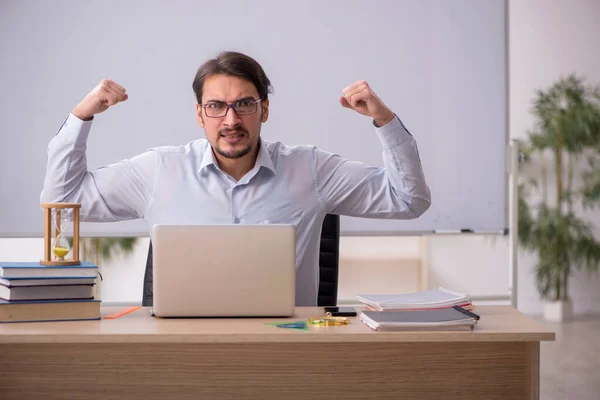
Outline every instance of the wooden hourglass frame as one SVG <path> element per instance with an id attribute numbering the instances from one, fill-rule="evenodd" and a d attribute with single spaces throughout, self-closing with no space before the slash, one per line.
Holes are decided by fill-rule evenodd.
<path id="1" fill-rule="evenodd" d="M 44 210 L 44 257 L 40 262 L 41 265 L 52 266 L 69 266 L 80 265 L 79 254 L 79 234 L 80 212 L 81 204 L 75 203 L 42 203 L 41 206 Z M 62 220 L 62 211 L 72 209 L 73 236 L 72 253 L 72 259 L 53 259 L 53 244 L 59 240 L 60 236 L 64 234 L 64 224 Z M 58 254 L 55 252 L 54 254 L 58 256 L 63 256 L 67 254 Z M 53 218 L 54 218 L 55 226 L 53 230 Z M 54 216 L 52 211 L 55 210 Z"/>

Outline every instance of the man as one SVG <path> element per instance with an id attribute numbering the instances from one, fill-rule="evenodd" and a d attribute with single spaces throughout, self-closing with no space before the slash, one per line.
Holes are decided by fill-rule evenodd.
<path id="1" fill-rule="evenodd" d="M 77 202 L 82 204 L 81 217 L 83 221 L 113 221 L 143 218 L 150 230 L 154 224 L 257 223 L 293 223 L 297 229 L 296 263 L 297 277 L 296 304 L 300 306 L 316 305 L 319 279 L 318 258 L 322 222 L 327 213 L 375 218 L 411 219 L 419 216 L 430 207 L 430 193 L 423 174 L 415 141 L 397 117 L 375 94 L 366 82 L 360 81 L 345 88 L 339 100 L 341 105 L 371 118 L 383 147 L 385 168 L 377 168 L 345 159 L 312 146 L 290 146 L 260 139 L 261 126 L 268 121 L 270 82 L 262 68 L 254 59 L 236 52 L 224 52 L 200 67 L 192 85 L 198 102 L 196 107 L 198 124 L 204 129 L 207 140 L 200 139 L 185 145 L 152 149 L 136 157 L 91 171 L 87 171 L 85 147 L 94 116 L 128 99 L 125 87 L 105 79 L 75 107 L 49 145 L 47 171 L 41 198 L 43 202 Z M 231 243 L 231 250 L 235 252 L 235 243 Z"/>

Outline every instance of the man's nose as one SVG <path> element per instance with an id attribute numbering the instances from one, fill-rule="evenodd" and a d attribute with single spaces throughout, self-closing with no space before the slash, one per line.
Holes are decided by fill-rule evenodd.
<path id="1" fill-rule="evenodd" d="M 223 121 L 224 125 L 229 126 L 233 126 L 237 125 L 241 122 L 241 118 L 238 115 L 233 108 L 229 107 Z"/>

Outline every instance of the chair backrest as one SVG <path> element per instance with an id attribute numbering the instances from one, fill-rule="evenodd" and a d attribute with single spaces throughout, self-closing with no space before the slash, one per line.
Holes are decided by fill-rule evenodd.
<path id="1" fill-rule="evenodd" d="M 339 215 L 327 214 L 324 220 L 321 234 L 319 260 L 319 270 L 320 276 L 318 298 L 318 306 L 337 306 L 338 287 L 340 224 L 340 220 Z"/>
<path id="2" fill-rule="evenodd" d="M 340 226 L 339 215 L 327 214 L 323 222 L 320 245 L 319 266 L 320 276 L 318 298 L 318 306 L 333 306 L 337 305 L 338 282 L 339 260 L 339 248 Z M 142 306 L 153 306 L 153 300 L 152 243 L 150 242 L 144 278 Z"/>

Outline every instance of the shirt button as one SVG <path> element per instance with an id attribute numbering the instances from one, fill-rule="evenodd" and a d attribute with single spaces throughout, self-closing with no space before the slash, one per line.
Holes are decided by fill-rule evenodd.
<path id="1" fill-rule="evenodd" d="M 236 217 L 234 220 L 235 225 L 236 224 L 239 224 L 240 223 L 240 219 Z"/>

